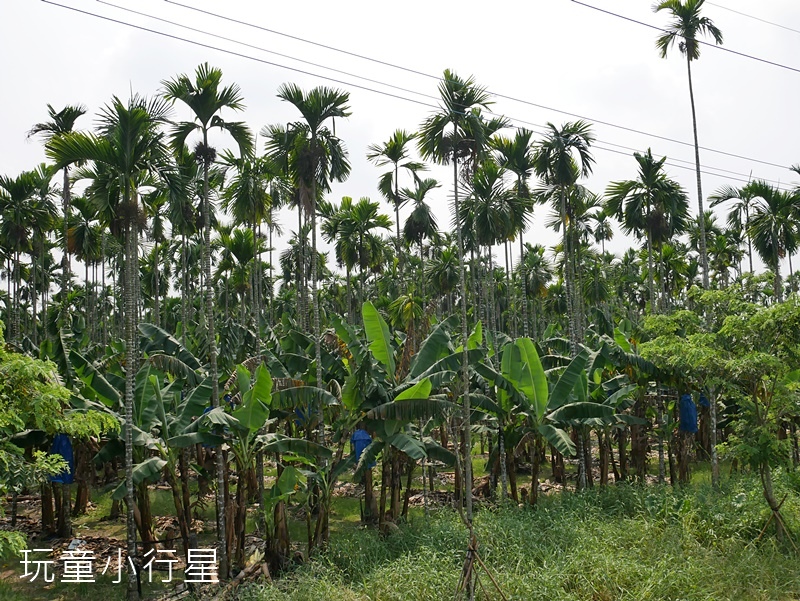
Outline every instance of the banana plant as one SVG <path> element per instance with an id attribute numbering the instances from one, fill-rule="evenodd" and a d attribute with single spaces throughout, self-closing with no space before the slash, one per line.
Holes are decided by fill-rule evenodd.
<path id="1" fill-rule="evenodd" d="M 146 358 L 135 378 L 133 434 L 135 465 L 133 471 L 134 483 L 138 492 L 138 509 L 140 533 L 145 541 L 152 541 L 152 532 L 147 485 L 163 476 L 171 489 L 182 540 L 186 551 L 189 547 L 189 527 L 191 520 L 188 464 L 185 449 L 200 442 L 208 442 L 206 437 L 195 431 L 194 422 L 209 405 L 211 397 L 211 380 L 204 374 L 200 362 L 172 336 L 162 329 L 150 324 L 140 324 L 143 351 Z M 121 401 L 124 395 L 125 378 L 120 375 L 118 365 L 113 365 L 104 373 L 79 353 L 71 351 L 70 362 L 81 383 L 81 396 L 86 400 L 100 404 L 120 419 Z M 110 439 L 98 455 L 96 461 L 106 461 L 124 452 L 122 438 Z M 119 500 L 125 496 L 124 482 L 112 492 L 112 498 Z"/>
<path id="2" fill-rule="evenodd" d="M 475 403 L 498 418 L 501 425 L 499 436 L 503 444 L 508 441 L 513 430 L 521 429 L 525 434 L 516 445 L 528 443 L 531 455 L 532 479 L 530 502 L 536 504 L 538 496 L 539 458 L 546 442 L 550 444 L 563 455 L 574 456 L 577 448 L 563 427 L 568 419 L 591 419 L 608 417 L 614 413 L 613 408 L 589 401 L 580 393 L 584 388 L 589 353 L 585 348 L 573 358 L 563 370 L 555 369 L 559 373 L 552 388 L 534 343 L 530 338 L 520 338 L 502 348 L 500 372 L 481 362 L 474 368 L 494 390 L 497 401 L 483 395 L 475 395 Z"/>
<path id="3" fill-rule="evenodd" d="M 390 488 L 390 517 L 396 520 L 400 515 L 400 482 L 404 464 L 410 482 L 416 462 L 431 459 L 441 460 L 448 465 L 455 464 L 455 456 L 415 426 L 417 421 L 433 419 L 441 423 L 459 409 L 452 399 L 452 387 L 463 360 L 463 353 L 453 347 L 449 332 L 456 322 L 453 318 L 437 324 L 420 346 L 405 375 L 398 370 L 396 359 L 402 352 L 383 317 L 371 302 L 365 302 L 362 308 L 365 341 L 352 326 L 340 321 L 336 323 L 336 331 L 344 348 L 343 363 L 348 373 L 342 392 L 342 402 L 349 411 L 349 424 L 343 427 L 353 427 L 360 422 L 372 434 L 373 442 L 363 451 L 356 474 L 357 478 L 363 476 L 365 488 L 365 521 L 374 521 L 376 511 L 373 494 L 371 465 L 379 455 L 382 460 L 381 494 L 377 516 L 379 527 L 384 524 L 387 488 Z M 469 351 L 470 360 L 479 361 L 485 352 L 475 347 Z"/>
<path id="4" fill-rule="evenodd" d="M 217 443 L 225 441 L 234 457 L 238 476 L 235 499 L 232 504 L 234 515 L 227 538 L 231 547 L 235 549 L 235 561 L 242 566 L 244 559 L 244 542 L 246 523 L 247 498 L 255 493 L 254 470 L 256 458 L 259 453 L 290 454 L 317 462 L 323 462 L 332 458 L 332 452 L 327 447 L 308 440 L 286 436 L 276 432 L 261 434 L 263 428 L 279 419 L 270 415 L 273 405 L 278 409 L 286 405 L 280 401 L 280 393 L 273 392 L 273 380 L 265 365 L 259 364 L 253 378 L 248 368 L 242 365 L 237 366 L 237 396 L 241 401 L 235 409 L 220 406 L 204 414 L 194 427 L 198 433 L 205 435 L 207 442 Z M 327 393 L 315 388 L 321 398 Z M 285 394 L 286 398 L 292 398 L 292 394 Z M 265 506 L 262 498 L 261 507 Z"/>

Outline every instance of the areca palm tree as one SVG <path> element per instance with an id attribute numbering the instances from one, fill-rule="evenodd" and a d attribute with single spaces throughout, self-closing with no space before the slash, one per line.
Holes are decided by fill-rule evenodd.
<path id="1" fill-rule="evenodd" d="M 613 227 L 606 211 L 602 210 L 593 214 L 592 218 L 595 223 L 593 229 L 595 242 L 600 244 L 602 254 L 605 254 L 605 242 L 613 239 L 614 233 Z"/>
<path id="2" fill-rule="evenodd" d="M 575 288 L 577 248 L 574 238 L 574 215 L 569 200 L 570 193 L 580 177 L 589 175 L 592 171 L 594 160 L 590 150 L 594 137 L 589 124 L 583 121 L 565 123 L 560 129 L 549 122 L 544 139 L 537 144 L 534 161 L 536 174 L 544 181 L 544 186 L 537 194 L 542 201 L 551 200 L 562 223 L 562 241 L 565 256 L 564 283 L 569 310 L 570 338 L 573 356 L 577 355 L 579 346 L 582 342 L 581 318 L 581 295 Z"/>
<path id="3" fill-rule="evenodd" d="M 606 193 L 605 210 L 619 219 L 626 234 L 633 234 L 638 238 L 645 237 L 648 262 L 648 279 L 650 298 L 650 312 L 654 313 L 656 309 L 655 274 L 653 255 L 653 245 L 668 241 L 676 232 L 680 232 L 686 225 L 688 209 L 685 193 L 677 182 L 669 178 L 663 170 L 666 157 L 656 160 L 649 148 L 645 154 L 633 153 L 638 165 L 638 175 L 636 179 L 613 182 L 608 186 Z"/>
<path id="4" fill-rule="evenodd" d="M 133 450 L 133 409 L 136 368 L 138 364 L 138 326 L 137 275 L 138 236 L 141 208 L 139 204 L 137 186 L 143 173 L 157 173 L 164 176 L 169 164 L 169 153 L 160 127 L 167 121 L 169 105 L 157 100 L 148 101 L 135 95 L 126 103 L 115 97 L 100 113 L 98 134 L 71 133 L 54 137 L 48 142 L 47 153 L 59 169 L 76 162 L 92 161 L 114 174 L 119 184 L 121 201 L 117 210 L 125 236 L 124 303 L 126 353 L 125 419 L 126 427 L 124 432 L 127 512 L 127 547 L 129 558 L 136 555 L 136 523 L 134 517 Z M 127 599 L 139 599 L 135 574 L 129 571 Z"/>
<path id="5" fill-rule="evenodd" d="M 0 237 L 14 265 L 9 277 L 14 281 L 14 292 L 9 294 L 10 316 L 9 340 L 20 343 L 22 335 L 20 328 L 21 254 L 32 250 L 33 228 L 37 218 L 37 208 L 35 199 L 37 187 L 36 174 L 31 171 L 26 171 L 13 178 L 5 176 L 0 177 Z"/>
<path id="6" fill-rule="evenodd" d="M 419 151 L 423 159 L 432 160 L 440 164 L 453 166 L 453 187 L 454 213 L 457 219 L 460 214 L 459 181 L 459 160 L 474 156 L 473 147 L 483 147 L 488 138 L 480 111 L 491 104 L 490 96 L 484 87 L 478 86 L 472 77 L 464 79 L 447 69 L 438 87 L 441 99 L 438 110 L 422 123 L 418 144 Z M 462 375 L 465 450 L 465 494 L 467 522 L 472 523 L 472 478 L 470 414 L 468 363 L 468 335 L 466 282 L 464 264 L 464 248 L 461 228 L 457 228 L 457 251 L 459 266 L 459 281 L 461 300 L 461 330 L 464 353 Z"/>
<path id="7" fill-rule="evenodd" d="M 537 336 L 537 330 L 538 316 L 537 311 L 539 302 L 547 293 L 548 286 L 553 276 L 552 266 L 545 256 L 545 249 L 542 245 L 525 243 L 518 267 L 520 274 L 526 280 L 523 287 L 526 292 L 524 300 L 524 305 L 530 305 L 525 314 L 530 316 L 532 323 L 532 335 L 535 340 Z M 523 330 L 527 331 L 529 327 L 526 323 Z"/>
<path id="8" fill-rule="evenodd" d="M 300 203 L 311 217 L 312 250 L 311 255 L 311 274 L 317 386 L 323 387 L 323 377 L 321 355 L 321 332 L 318 287 L 317 227 L 316 223 L 318 194 L 330 191 L 331 181 L 344 181 L 350 174 L 350 165 L 344 144 L 326 124 L 331 119 L 349 117 L 349 93 L 322 86 L 314 88 L 307 93 L 294 84 L 283 84 L 278 91 L 278 97 L 294 106 L 301 113 L 303 121 L 293 124 L 292 148 L 287 158 L 300 196 Z M 319 436 L 322 437 L 324 425 L 320 418 Z M 319 413 L 323 410 L 320 404 Z"/>
<path id="9" fill-rule="evenodd" d="M 32 230 L 31 251 L 31 267 L 32 291 L 31 298 L 33 313 L 32 341 L 34 346 L 38 345 L 38 304 L 37 299 L 40 283 L 42 286 L 42 297 L 46 300 L 50 280 L 42 263 L 47 257 L 49 250 L 48 236 L 57 223 L 57 210 L 52 200 L 57 193 L 57 187 L 53 183 L 53 177 L 57 170 L 53 166 L 42 163 L 33 171 L 36 188 L 33 198 L 34 212 L 34 218 L 31 224 Z M 43 307 L 42 315 L 47 315 Z"/>
<path id="10" fill-rule="evenodd" d="M 531 193 L 528 181 L 534 172 L 535 162 L 535 156 L 533 138 L 533 132 L 524 128 L 518 128 L 513 139 L 502 136 L 494 136 L 491 141 L 491 146 L 495 150 L 497 163 L 516 176 L 515 192 L 519 199 L 531 200 Z M 528 304 L 526 297 L 528 291 L 523 287 L 527 281 L 524 273 L 520 273 L 523 284 L 522 295 L 522 308 L 523 336 L 528 336 L 527 326 L 529 322 L 527 314 Z M 520 224 L 519 231 L 514 233 L 519 235 L 520 257 L 524 255 L 523 236 L 527 219 L 523 219 Z M 533 208 L 532 202 L 525 213 L 532 213 Z"/>
<path id="11" fill-rule="evenodd" d="M 218 129 L 231 135 L 238 146 L 241 156 L 249 154 L 253 146 L 252 134 L 244 123 L 225 121 L 219 114 L 224 110 L 244 110 L 243 99 L 238 85 L 222 86 L 222 71 L 204 62 L 196 68 L 194 82 L 185 73 L 172 80 L 163 80 L 164 98 L 173 103 L 180 100 L 193 112 L 193 120 L 179 122 L 173 127 L 172 144 L 175 149 L 182 149 L 189 135 L 198 131 L 203 139 L 195 145 L 194 155 L 203 168 L 203 222 L 204 242 L 203 267 L 205 278 L 205 315 L 209 353 L 210 374 L 212 379 L 212 404 L 214 408 L 219 407 L 219 401 L 216 334 L 214 325 L 213 288 L 211 277 L 210 250 L 211 212 L 209 188 L 209 170 L 216 158 L 216 151 L 209 143 L 209 132 L 213 129 Z M 216 453 L 217 496 L 217 518 L 220 571 L 223 578 L 227 578 L 229 567 L 225 546 L 224 501 L 223 489 L 224 471 L 222 453 Z"/>
<path id="12" fill-rule="evenodd" d="M 235 174 L 226 184 L 223 193 L 223 208 L 234 216 L 235 222 L 250 226 L 252 241 L 260 240 L 261 224 L 270 217 L 272 206 L 272 198 L 269 192 L 270 182 L 276 176 L 273 164 L 266 157 L 248 156 L 237 158 L 226 151 L 223 155 L 223 165 Z M 260 276 L 262 272 L 260 254 L 254 256 L 254 265 L 251 271 L 253 296 L 252 301 L 252 317 L 254 330 L 256 334 L 256 356 L 260 355 L 260 346 L 261 302 L 260 294 L 261 286 Z"/>
<path id="13" fill-rule="evenodd" d="M 58 112 L 48 103 L 47 109 L 50 120 L 35 124 L 28 133 L 28 138 L 40 134 L 47 143 L 54 137 L 72 132 L 78 118 L 86 113 L 86 108 L 81 105 L 67 105 Z M 67 225 L 69 221 L 71 196 L 71 186 L 69 176 L 69 165 L 64 165 L 63 170 L 62 205 L 64 223 L 62 257 L 62 276 L 61 281 L 62 295 L 66 295 L 68 284 L 70 280 L 70 269 L 69 254 L 66 246 L 67 242 Z"/>
<path id="14" fill-rule="evenodd" d="M 744 231 L 747 237 L 749 266 L 750 273 L 753 273 L 752 253 L 752 239 L 749 232 L 750 228 L 750 214 L 755 196 L 752 187 L 748 184 L 739 188 L 728 185 L 722 187 L 709 197 L 710 205 L 712 208 L 730 200 L 736 201 L 731 206 L 727 218 L 729 227 Z"/>
<path id="15" fill-rule="evenodd" d="M 662 58 L 666 58 L 670 48 L 677 43 L 679 50 L 686 58 L 694 140 L 696 175 L 698 198 L 698 215 L 702 216 L 704 212 L 696 112 L 692 79 L 692 62 L 700 58 L 699 36 L 710 35 L 716 44 L 720 45 L 723 41 L 722 33 L 709 18 L 701 15 L 701 10 L 705 0 L 663 0 L 654 6 L 654 12 L 667 11 L 672 18 L 672 21 L 657 40 L 656 45 Z M 708 263 L 704 223 L 700 219 L 700 256 L 703 273 L 703 285 L 707 288 L 709 284 Z"/>
<path id="16" fill-rule="evenodd" d="M 750 234 L 757 252 L 775 274 L 774 287 L 775 298 L 780 302 L 783 297 L 782 280 L 780 270 L 780 263 L 783 258 L 797 250 L 799 226 L 796 208 L 798 201 L 795 195 L 777 188 L 762 180 L 755 180 L 748 185 L 754 197 L 754 207 L 751 217 Z"/>
<path id="17" fill-rule="evenodd" d="M 420 296 L 424 297 L 424 275 L 425 271 L 424 250 L 424 240 L 432 241 L 438 237 L 439 231 L 435 216 L 430 206 L 425 200 L 430 191 L 441 185 L 433 178 L 425 178 L 427 179 L 415 181 L 415 189 L 404 188 L 401 193 L 406 200 L 413 202 L 413 208 L 403 227 L 403 238 L 408 244 L 418 244 L 421 276 L 419 282 L 421 292 Z"/>
<path id="18" fill-rule="evenodd" d="M 391 166 L 391 170 L 382 174 L 379 180 L 379 191 L 393 207 L 395 211 L 396 237 L 395 245 L 398 257 L 400 257 L 400 218 L 399 211 L 406 199 L 401 193 L 399 185 L 399 171 L 401 167 L 407 171 L 417 180 L 417 172 L 425 169 L 425 165 L 417 161 L 409 160 L 409 143 L 416 137 L 417 133 L 409 133 L 404 130 L 398 129 L 393 133 L 388 141 L 382 144 L 373 144 L 368 147 L 367 158 L 379 167 Z"/>

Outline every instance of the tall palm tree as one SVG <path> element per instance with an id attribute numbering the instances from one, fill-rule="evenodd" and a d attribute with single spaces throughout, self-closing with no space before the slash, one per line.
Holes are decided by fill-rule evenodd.
<path id="1" fill-rule="evenodd" d="M 522 255 L 518 264 L 518 269 L 521 277 L 525 278 L 524 288 L 526 292 L 524 303 L 531 306 L 526 311 L 526 315 L 530 315 L 532 323 L 532 335 L 535 339 L 538 334 L 538 316 L 537 311 L 539 302 L 547 293 L 548 286 L 553 276 L 552 266 L 545 256 L 545 249 L 542 245 L 525 243 Z M 524 331 L 528 330 L 529 325 L 525 324 Z"/>
<path id="2" fill-rule="evenodd" d="M 318 194 L 328 192 L 332 181 L 344 181 L 350 174 L 350 165 L 344 144 L 326 124 L 330 120 L 335 123 L 335 118 L 345 118 L 349 116 L 349 93 L 322 86 L 314 88 L 307 93 L 294 84 L 283 84 L 278 91 L 278 97 L 294 106 L 301 113 L 303 120 L 291 126 L 295 133 L 292 137 L 293 145 L 289 159 L 301 198 L 301 205 L 306 207 L 311 219 L 312 253 L 311 276 L 317 386 L 324 387 L 321 356 L 321 332 L 318 290 L 317 230 L 316 223 Z M 319 438 L 323 435 L 322 407 L 320 403 L 318 410 L 320 419 Z"/>
<path id="3" fill-rule="evenodd" d="M 418 280 L 421 298 L 425 296 L 424 277 L 425 270 L 424 253 L 424 243 L 426 239 L 430 241 L 435 240 L 439 234 L 438 227 L 435 216 L 430 206 L 425 200 L 430 191 L 441 185 L 433 178 L 425 178 L 427 179 L 415 181 L 415 189 L 404 188 L 400 192 L 405 199 L 413 203 L 413 209 L 407 218 L 403 227 L 403 238 L 408 244 L 418 244 L 421 276 Z"/>
<path id="4" fill-rule="evenodd" d="M 613 239 L 614 233 L 613 227 L 608 215 L 604 209 L 595 213 L 591 216 L 595 224 L 593 228 L 595 242 L 601 245 L 601 253 L 605 255 L 605 242 Z"/>
<path id="5" fill-rule="evenodd" d="M 425 169 L 425 164 L 409 159 L 409 144 L 418 134 L 399 129 L 393 133 L 388 141 L 382 144 L 373 144 L 368 147 L 367 158 L 379 167 L 391 166 L 391 170 L 382 174 L 379 180 L 379 191 L 393 207 L 395 211 L 396 235 L 395 245 L 398 258 L 400 258 L 400 217 L 399 212 L 406 199 L 400 194 L 399 181 L 399 171 L 401 167 L 407 171 L 417 180 L 417 172 Z"/>
<path id="6" fill-rule="evenodd" d="M 223 155 L 223 164 L 227 171 L 233 171 L 233 176 L 226 183 L 223 193 L 223 208 L 232 215 L 237 223 L 249 226 L 253 242 L 260 240 L 261 224 L 269 217 L 272 207 L 272 199 L 269 193 L 270 183 L 274 176 L 274 165 L 264 157 L 249 156 L 238 158 L 226 151 Z M 252 286 L 252 313 L 253 327 L 256 334 L 256 356 L 260 355 L 260 346 L 261 302 L 260 294 L 261 286 L 260 276 L 262 271 L 260 253 L 254 257 L 254 264 L 251 273 L 253 279 Z"/>
<path id="7" fill-rule="evenodd" d="M 581 176 L 587 177 L 592 171 L 594 160 L 590 150 L 594 137 L 589 124 L 583 121 L 565 123 L 560 129 L 549 122 L 544 139 L 537 143 L 534 160 L 536 173 L 543 181 L 544 187 L 536 193 L 541 201 L 551 201 L 562 223 L 562 240 L 565 256 L 564 282 L 569 312 L 570 338 L 573 355 L 577 355 L 579 346 L 582 342 L 580 293 L 575 288 L 577 245 L 574 239 L 574 219 L 573 210 L 569 202 L 570 194 Z"/>
<path id="8" fill-rule="evenodd" d="M 53 177 L 57 171 L 53 166 L 42 163 L 33 171 L 36 188 L 33 198 L 34 211 L 32 224 L 31 259 L 32 293 L 31 297 L 33 312 L 32 342 L 34 346 L 38 345 L 38 305 L 37 298 L 40 284 L 42 284 L 42 298 L 46 299 L 49 288 L 49 279 L 46 275 L 42 263 L 47 257 L 49 244 L 48 239 L 49 234 L 57 225 L 57 210 L 52 200 L 57 194 L 57 187 L 53 183 Z M 44 308 L 41 314 L 46 315 Z"/>
<path id="9" fill-rule="evenodd" d="M 54 137 L 72 132 L 78 118 L 86 113 L 86 108 L 81 105 L 67 105 L 58 112 L 48 103 L 47 109 L 50 120 L 35 124 L 28 133 L 28 138 L 40 134 L 47 143 Z M 66 295 L 68 284 L 70 280 L 70 269 L 69 254 L 66 247 L 68 237 L 66 229 L 69 221 L 71 194 L 71 186 L 69 176 L 69 165 L 65 165 L 63 169 L 62 208 L 64 221 L 62 257 L 62 274 L 61 283 L 62 295 Z"/>
<path id="10" fill-rule="evenodd" d="M 453 186 L 454 214 L 457 219 L 460 214 L 459 181 L 459 159 L 469 159 L 473 154 L 473 146 L 483 147 L 487 138 L 480 107 L 486 108 L 491 104 L 490 97 L 485 88 L 478 86 L 472 77 L 464 79 L 449 70 L 445 70 L 438 87 L 441 100 L 438 111 L 423 122 L 418 141 L 418 149 L 423 159 L 431 160 L 443 165 L 453 164 Z M 468 362 L 468 334 L 466 282 L 464 264 L 464 246 L 461 228 L 457 228 L 457 250 L 459 265 L 459 281 L 461 300 L 461 330 L 463 342 L 463 356 L 462 375 L 465 451 L 465 500 L 467 521 L 472 524 L 472 492 L 471 437 Z"/>
<path id="11" fill-rule="evenodd" d="M 728 185 L 722 187 L 709 197 L 710 205 L 712 208 L 730 200 L 736 201 L 731 206 L 727 218 L 729 227 L 744 231 L 747 237 L 749 266 L 750 273 L 753 273 L 752 253 L 752 239 L 749 232 L 750 228 L 750 214 L 754 197 L 754 193 L 752 188 L 749 184 L 738 188 Z"/>
<path id="12" fill-rule="evenodd" d="M 22 339 L 20 323 L 21 254 L 32 251 L 33 228 L 36 221 L 37 206 L 35 200 L 37 185 L 35 172 L 26 171 L 13 178 L 5 176 L 0 177 L 0 237 L 13 262 L 13 270 L 9 277 L 13 277 L 14 285 L 13 294 L 9 294 L 10 314 L 9 340 L 19 344 Z"/>
<path id="13" fill-rule="evenodd" d="M 662 58 L 666 58 L 670 48 L 677 42 L 679 51 L 686 57 L 695 151 L 695 159 L 698 201 L 698 215 L 702 216 L 704 212 L 696 113 L 691 70 L 692 62 L 700 58 L 699 36 L 710 35 L 716 44 L 720 45 L 723 41 L 722 33 L 709 18 L 701 15 L 701 10 L 705 0 L 663 0 L 654 6 L 655 13 L 666 9 L 673 20 L 657 39 L 656 45 Z M 703 273 L 703 284 L 706 289 L 709 285 L 708 264 L 704 223 L 701 218 L 699 222 L 700 232 L 700 256 Z"/>
<path id="14" fill-rule="evenodd" d="M 645 237 L 648 262 L 648 279 L 650 299 L 650 312 L 654 313 L 656 309 L 655 276 L 653 257 L 653 247 L 657 239 L 660 243 L 666 241 L 686 224 L 687 205 L 686 194 L 677 182 L 669 178 L 663 170 L 666 157 L 656 160 L 649 148 L 645 154 L 633 153 L 638 165 L 638 175 L 636 179 L 613 182 L 606 188 L 605 211 L 619 219 L 626 234 L 633 234 L 638 238 Z"/>
<path id="15" fill-rule="evenodd" d="M 171 102 L 180 101 L 189 107 L 193 114 L 194 120 L 175 123 L 172 135 L 173 148 L 182 149 L 189 135 L 196 131 L 201 134 L 202 140 L 196 144 L 194 151 L 195 158 L 203 167 L 203 221 L 204 242 L 203 265 L 205 280 L 205 290 L 207 341 L 209 348 L 210 373 L 212 380 L 212 405 L 216 408 L 219 404 L 216 334 L 214 325 L 213 286 L 211 277 L 210 250 L 211 212 L 209 188 L 209 170 L 216 158 L 216 151 L 209 143 L 209 130 L 216 129 L 229 133 L 239 147 L 240 154 L 244 156 L 252 152 L 253 144 L 252 134 L 244 123 L 224 121 L 220 115 L 223 110 L 244 110 L 243 99 L 238 84 L 222 87 L 222 71 L 204 62 L 196 68 L 194 82 L 185 73 L 173 79 L 163 81 L 164 98 Z M 224 579 L 228 576 L 228 556 L 225 548 L 224 497 L 224 467 L 222 453 L 216 453 L 217 490 L 216 501 L 220 573 Z"/>
<path id="16" fill-rule="evenodd" d="M 791 193 L 777 188 L 762 180 L 754 180 L 748 185 L 754 198 L 754 207 L 751 216 L 750 234 L 757 252 L 775 274 L 774 287 L 775 299 L 780 302 L 783 297 L 782 280 L 780 270 L 780 262 L 787 255 L 797 250 L 800 227 L 796 213 L 797 198 Z"/>
<path id="17" fill-rule="evenodd" d="M 535 157 L 533 138 L 533 132 L 524 128 L 519 128 L 513 139 L 495 135 L 490 142 L 496 153 L 497 163 L 515 175 L 516 181 L 515 192 L 519 199 L 532 200 L 531 193 L 528 181 L 534 172 L 535 165 L 534 161 Z M 527 337 L 529 320 L 527 315 L 528 305 L 527 296 L 528 292 L 524 287 L 527 282 L 524 271 L 520 273 L 523 286 L 522 293 L 522 308 L 523 336 Z M 520 248 L 520 261 L 524 253 L 523 236 L 526 224 L 526 218 L 521 223 L 518 233 Z M 532 201 L 526 213 L 532 213 L 533 209 Z"/>
<path id="18" fill-rule="evenodd" d="M 138 182 L 143 173 L 156 173 L 164 177 L 169 164 L 169 154 L 160 126 L 166 122 L 168 115 L 168 105 L 158 100 L 149 101 L 134 95 L 126 104 L 116 97 L 100 113 L 98 134 L 70 133 L 53 137 L 47 145 L 47 153 L 59 169 L 76 162 L 93 161 L 115 175 L 120 187 L 121 200 L 118 210 L 125 236 L 125 260 L 124 279 L 126 360 L 125 415 L 125 456 L 127 519 L 127 547 L 130 558 L 136 555 L 136 525 L 134 517 L 133 451 L 133 408 L 135 381 L 138 362 L 138 302 L 137 298 L 138 234 L 141 210 L 138 200 Z M 135 574 L 129 571 L 127 599 L 139 599 Z"/>

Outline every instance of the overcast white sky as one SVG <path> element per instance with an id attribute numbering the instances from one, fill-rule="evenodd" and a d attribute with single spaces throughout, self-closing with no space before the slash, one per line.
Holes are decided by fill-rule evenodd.
<path id="1" fill-rule="evenodd" d="M 339 83 L 146 32 L 34 0 L 2 0 L 0 7 L 0 70 L 3 82 L 0 97 L 0 172 L 12 176 L 45 160 L 40 141 L 25 139 L 28 128 L 47 117 L 45 105 L 85 104 L 89 113 L 77 125 L 90 129 L 96 112 L 115 94 L 127 99 L 131 90 L 150 96 L 158 91 L 162 80 L 190 72 L 204 60 L 223 69 L 224 81 L 239 83 L 248 107 L 242 117 L 256 132 L 264 125 L 298 119 L 294 109 L 274 96 L 279 84 L 292 81 L 304 88 L 328 84 L 351 91 L 352 117 L 335 125 L 349 150 L 354 170 L 348 182 L 336 186 L 331 198 L 367 196 L 379 200 L 376 184 L 381 171 L 365 160 L 367 145 L 385 141 L 397 127 L 414 131 L 432 109 L 423 105 L 356 88 L 353 83 L 431 104 L 437 81 L 199 13 L 161 0 L 108 0 L 123 6 L 269 50 L 418 92 L 400 91 L 132 14 L 94 0 L 57 0 L 66 5 L 345 82 Z M 352 1 L 258 2 L 247 0 L 183 2 L 236 19 L 437 76 L 447 67 L 464 76 L 470 75 L 493 92 L 689 143 L 692 137 L 685 63 L 677 53 L 665 61 L 656 54 L 653 30 L 600 13 L 566 0 L 455 2 L 408 0 L 402 3 Z M 760 63 L 706 47 L 693 67 L 701 146 L 786 166 L 799 163 L 797 99 L 800 95 L 800 73 Z M 795 0 L 717 0 L 704 11 L 723 30 L 726 47 L 800 69 L 800 4 Z M 692 147 L 597 124 L 596 169 L 586 185 L 601 193 L 609 181 L 635 177 L 635 161 L 628 150 L 614 146 L 626 156 L 598 148 L 612 144 L 663 154 L 687 168 L 669 167 L 670 174 L 687 188 L 696 212 Z M 706 168 L 731 170 L 730 178 L 762 177 L 788 185 L 797 179 L 789 170 L 702 150 L 701 161 Z M 524 126 L 566 122 L 575 118 L 498 97 L 493 110 Z M 652 24 L 665 25 L 668 15 L 652 13 L 650 0 L 587 0 L 591 4 Z M 440 227 L 449 227 L 447 172 L 433 171 L 446 184 L 433 195 Z M 553 244 L 556 236 L 543 226 L 547 209 L 540 208 L 525 240 Z M 703 175 L 705 196 L 726 183 L 743 185 L 723 175 Z M 798 30 L 791 31 L 736 14 L 733 9 Z M 629 244 L 619 237 L 608 248 L 619 253 Z M 294 230 L 294 218 L 286 214 L 283 225 Z"/>

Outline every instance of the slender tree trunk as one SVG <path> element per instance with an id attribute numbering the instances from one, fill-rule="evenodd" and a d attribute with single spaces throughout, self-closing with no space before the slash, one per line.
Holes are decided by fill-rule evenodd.
<path id="1" fill-rule="evenodd" d="M 210 239 L 211 221 L 210 217 L 211 207 L 209 196 L 209 161 L 206 157 L 203 162 L 203 196 L 204 208 L 203 215 L 204 219 L 203 228 L 203 268 L 204 274 L 207 336 L 209 348 L 209 360 L 212 394 L 212 408 L 219 408 L 219 398 L 216 336 L 214 321 L 214 297 L 213 282 L 211 276 L 211 250 Z M 224 487 L 226 466 L 221 448 L 217 448 L 215 454 L 215 470 L 217 488 L 215 498 L 216 508 L 219 579 L 227 579 L 229 572 L 228 551 L 226 547 L 225 508 Z M 204 129 L 203 136 L 204 150 L 208 151 L 208 144 L 207 133 Z"/>
<path id="2" fill-rule="evenodd" d="M 711 468 L 712 486 L 718 489 L 720 480 L 718 453 L 717 452 L 717 401 L 715 391 L 712 387 L 709 391 L 709 409 L 710 431 L 711 463 Z"/>
<path id="3" fill-rule="evenodd" d="M 528 338 L 529 334 L 528 302 L 529 304 L 528 293 L 528 287 L 527 272 L 524 254 L 524 245 L 522 237 L 520 233 L 520 255 L 519 264 L 522 281 L 522 296 L 523 294 L 522 304 L 523 336 Z"/>
<path id="4" fill-rule="evenodd" d="M 70 212 L 71 194 L 71 190 L 69 178 L 69 167 L 64 167 L 63 172 L 62 207 L 64 217 L 63 230 L 63 246 L 61 284 L 62 299 L 65 299 L 70 278 L 70 261 L 67 244 Z"/>
<path id="5" fill-rule="evenodd" d="M 706 236 L 704 214 L 704 205 L 701 176 L 699 147 L 696 112 L 691 71 L 691 57 L 687 52 L 687 67 L 694 139 L 696 171 L 697 188 L 698 196 L 698 212 L 700 240 L 700 253 L 701 265 L 703 272 L 703 287 L 707 289 L 709 286 L 709 273 Z"/>
<path id="6" fill-rule="evenodd" d="M 135 502 L 133 476 L 133 412 L 135 380 L 138 355 L 136 351 L 137 306 L 135 282 L 138 250 L 136 225 L 133 219 L 129 219 L 126 230 L 126 259 L 124 263 L 125 295 L 125 307 L 124 312 L 126 351 L 125 423 L 124 434 L 125 451 L 126 511 L 127 557 L 136 559 L 136 535 Z M 138 601 L 139 594 L 136 569 L 128 562 L 127 601 Z M 125 190 L 125 204 L 131 206 L 130 190 Z"/>
<path id="7" fill-rule="evenodd" d="M 650 313 L 651 315 L 655 313 L 656 303 L 654 279 L 653 247 L 650 232 L 648 231 L 646 236 L 647 242 L 648 268 L 648 282 L 650 298 Z"/>
<path id="8" fill-rule="evenodd" d="M 461 297 L 461 331 L 463 342 L 462 369 L 463 413 L 463 428 L 465 443 L 464 472 L 464 485 L 466 513 L 467 522 L 471 525 L 473 515 L 472 482 L 471 439 L 471 414 L 469 392 L 468 330 L 467 313 L 466 282 L 463 255 L 463 239 L 461 227 L 456 227 L 457 234 L 459 269 L 459 280 Z M 453 155 L 454 201 L 455 216 L 459 216 L 458 161 L 455 151 Z M 458 130 L 454 123 L 454 138 L 458 138 Z"/>

